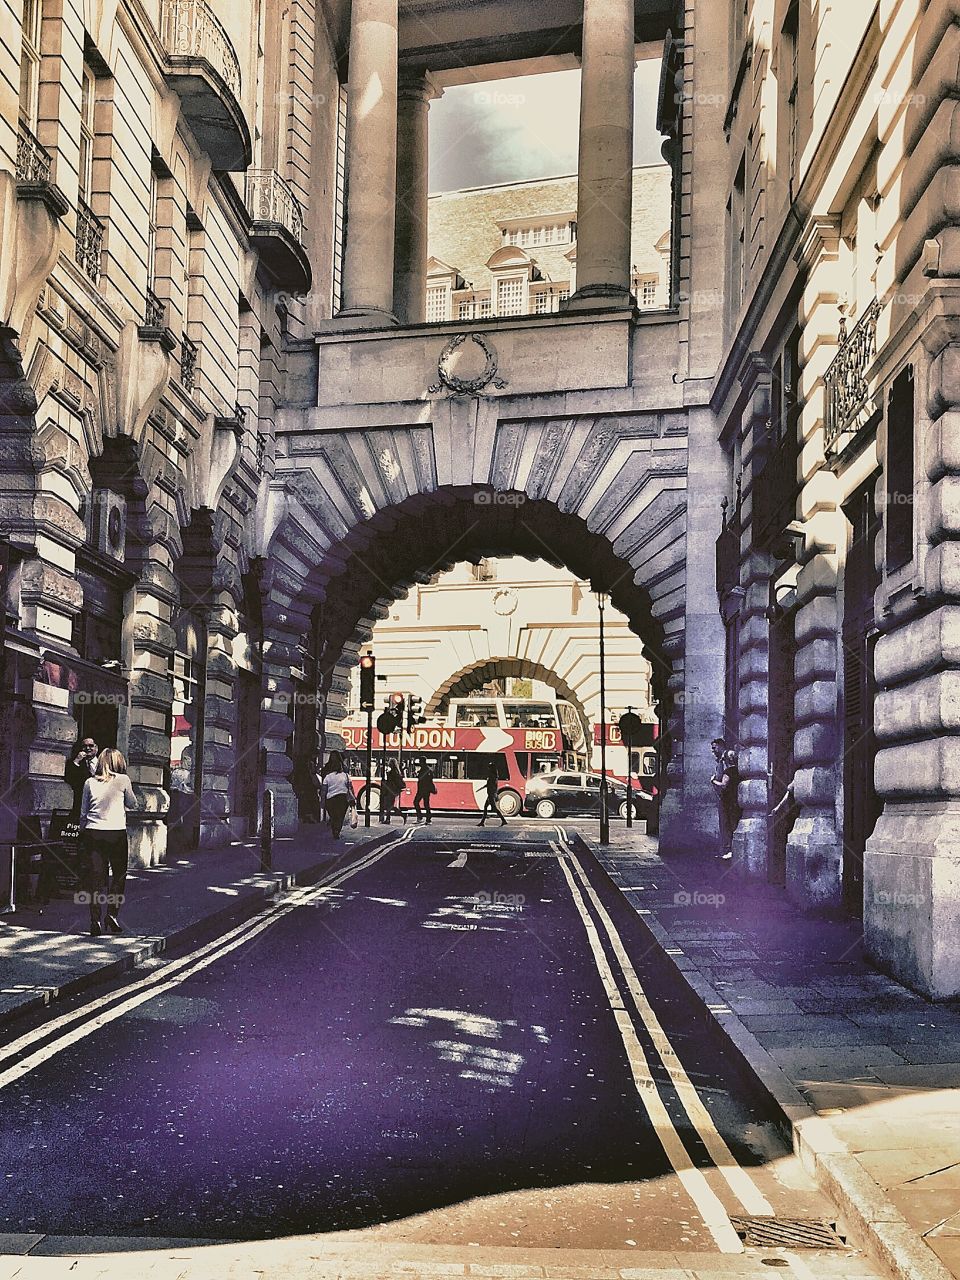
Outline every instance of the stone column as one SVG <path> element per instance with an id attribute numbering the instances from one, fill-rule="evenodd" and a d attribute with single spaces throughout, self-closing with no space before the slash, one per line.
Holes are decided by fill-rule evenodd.
<path id="1" fill-rule="evenodd" d="M 230 784 L 232 771 L 237 767 L 235 742 L 237 666 L 233 652 L 234 642 L 239 632 L 237 596 L 240 590 L 239 575 L 230 564 L 217 570 L 221 590 L 207 616 L 207 657 L 204 707 L 203 768 L 203 785 L 200 816 L 200 843 L 202 847 L 216 847 L 229 844 L 232 837 Z"/>
<path id="2" fill-rule="evenodd" d="M 631 298 L 631 242 L 635 45 L 633 0 L 584 0 L 579 155 L 577 273 L 577 291 L 567 306 L 586 309 L 599 306 L 629 306 Z"/>
<path id="3" fill-rule="evenodd" d="M 764 465 L 771 410 L 771 373 L 768 361 L 755 352 L 746 358 L 741 376 L 747 392 L 741 427 L 741 459 L 744 476 L 742 515 L 744 534 L 741 582 L 745 590 L 739 637 L 739 752 L 741 820 L 734 835 L 734 867 L 739 874 L 766 880 L 768 867 L 768 782 L 769 738 L 768 734 L 769 624 L 767 614 L 772 557 L 756 543 L 754 516 L 757 480 Z"/>
<path id="4" fill-rule="evenodd" d="M 807 540 L 798 582 L 798 604 L 795 623 L 796 671 L 794 760 L 796 771 L 795 797 L 801 811 L 788 838 L 786 854 L 786 889 L 792 900 L 805 907 L 839 906 L 841 894 L 842 852 L 842 804 L 837 805 L 842 776 L 843 726 L 840 717 L 838 649 L 837 636 L 842 634 L 842 619 L 837 593 L 843 519 L 838 510 L 840 499 L 837 475 L 823 464 L 823 433 L 825 414 L 824 374 L 835 356 L 838 327 L 839 263 L 839 227 L 836 219 L 815 219 L 794 256 L 806 276 L 799 317 L 804 331 L 800 380 L 801 491 L 799 509 Z"/>
<path id="5" fill-rule="evenodd" d="M 398 90 L 397 158 L 397 188 L 394 287 L 394 311 L 402 323 L 424 323 L 426 318 L 426 267 L 428 251 L 428 118 L 430 101 L 441 94 L 427 76 L 403 77 Z"/>
<path id="6" fill-rule="evenodd" d="M 343 272 L 343 305 L 341 314 L 362 319 L 374 326 L 397 321 L 393 313 L 393 280 L 396 201 L 397 149 L 398 0 L 353 0 L 350 35 L 350 57 L 347 110 L 347 176 L 346 241 Z"/>

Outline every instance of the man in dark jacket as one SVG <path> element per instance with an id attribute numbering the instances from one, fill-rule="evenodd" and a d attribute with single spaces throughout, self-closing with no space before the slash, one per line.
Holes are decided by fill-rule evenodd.
<path id="1" fill-rule="evenodd" d="M 418 823 L 422 818 L 421 807 L 425 808 L 426 815 L 425 825 L 432 823 L 431 804 L 431 798 L 437 792 L 432 772 L 427 764 L 425 759 L 421 757 L 417 779 L 417 784 L 414 801 L 414 806 Z"/>
<path id="2" fill-rule="evenodd" d="M 96 772 L 99 750 L 96 740 L 86 735 L 73 750 L 65 766 L 65 779 L 73 791 L 73 805 L 70 816 L 73 821 L 79 821 L 84 784 Z"/>

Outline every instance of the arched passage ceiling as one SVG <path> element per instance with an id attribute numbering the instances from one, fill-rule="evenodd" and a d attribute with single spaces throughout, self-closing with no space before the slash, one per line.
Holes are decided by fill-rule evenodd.
<path id="1" fill-rule="evenodd" d="M 414 495 L 346 529 L 339 540 L 311 563 L 305 537 L 291 518 L 282 522 L 271 549 L 279 595 L 296 598 L 296 608 L 308 614 L 317 607 L 318 665 L 322 675 L 348 686 L 348 673 L 378 619 L 388 616 L 390 603 L 405 594 L 414 582 L 421 582 L 461 561 L 514 554 L 564 567 L 579 577 L 602 584 L 641 642 L 653 669 L 654 696 L 665 706 L 670 663 L 664 647 L 663 623 L 672 615 L 663 605 L 655 618 L 642 564 L 638 569 L 616 555 L 608 539 L 590 530 L 583 520 L 548 502 L 517 492 L 493 492 L 489 488 L 452 486 Z M 294 557 L 303 567 L 299 583 L 295 583 Z M 674 607 L 682 613 L 682 596 Z"/>

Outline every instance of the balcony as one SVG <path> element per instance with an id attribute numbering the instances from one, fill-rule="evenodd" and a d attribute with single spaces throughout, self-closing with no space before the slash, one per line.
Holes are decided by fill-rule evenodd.
<path id="1" fill-rule="evenodd" d="M 311 287 L 312 277 L 309 261 L 303 245 L 303 216 L 300 204 L 289 185 L 278 173 L 269 169 L 252 169 L 246 175 L 245 203 L 251 218 L 250 238 L 263 266 L 278 286 L 293 293 L 307 293 Z"/>
<path id="2" fill-rule="evenodd" d="M 103 225 L 82 198 L 78 198 L 77 207 L 77 223 L 75 257 L 78 264 L 95 284 L 99 279 L 104 230 Z"/>
<path id="3" fill-rule="evenodd" d="M 18 127 L 16 161 L 16 181 L 18 198 L 22 200 L 41 200 L 56 219 L 62 218 L 69 208 L 67 200 L 52 181 L 52 158 L 26 125 L 21 120 Z"/>
<path id="4" fill-rule="evenodd" d="M 166 325 L 166 304 L 149 286 L 145 291 L 144 314 L 144 321 L 139 327 L 139 335 L 142 341 L 159 342 L 165 352 L 172 353 L 176 345 L 176 337 Z"/>
<path id="5" fill-rule="evenodd" d="M 251 137 L 241 104 L 241 76 L 239 59 L 226 31 L 204 0 L 161 0 L 161 38 L 167 54 L 169 83 L 180 98 L 183 115 L 203 150 L 210 156 L 215 171 L 244 171 L 252 160 Z"/>
<path id="6" fill-rule="evenodd" d="M 825 415 L 825 451 L 828 457 L 843 454 L 875 420 L 876 414 L 869 387 L 868 372 L 876 354 L 876 333 L 881 304 L 874 298 L 847 337 L 845 316 L 841 318 L 838 352 L 825 373 L 826 410 Z"/>
<path id="7" fill-rule="evenodd" d="M 198 353 L 198 346 L 185 333 L 181 339 L 180 368 L 180 382 L 185 392 L 191 395 L 195 387 Z"/>

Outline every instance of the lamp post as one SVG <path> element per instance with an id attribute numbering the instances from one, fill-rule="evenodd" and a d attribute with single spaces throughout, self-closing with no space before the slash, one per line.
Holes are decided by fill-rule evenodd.
<path id="1" fill-rule="evenodd" d="M 600 824 L 599 843 L 606 846 L 609 842 L 609 821 L 606 752 L 605 687 L 605 649 L 604 612 L 608 597 L 606 592 L 594 585 L 599 613 L 599 660 L 601 720 L 600 727 L 601 763 L 600 807 Z"/>

